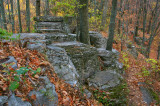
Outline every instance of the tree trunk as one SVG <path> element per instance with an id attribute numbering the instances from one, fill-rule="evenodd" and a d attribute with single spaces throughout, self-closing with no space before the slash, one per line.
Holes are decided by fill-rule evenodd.
<path id="1" fill-rule="evenodd" d="M 112 48 L 114 36 L 115 22 L 117 10 L 117 0 L 112 0 L 112 8 L 110 20 L 109 31 L 109 37 L 107 43 L 107 48 L 105 49 L 112 51 Z"/>
<path id="2" fill-rule="evenodd" d="M 0 0 L 0 7 L 2 18 L 4 30 L 5 28 L 7 31 L 7 25 L 6 20 L 4 7 L 3 2 L 3 0 Z"/>
<path id="3" fill-rule="evenodd" d="M 21 19 L 21 14 L 20 7 L 19 0 L 17 0 L 18 15 L 19 25 L 19 31 L 21 34 L 22 30 Z"/>
<path id="4" fill-rule="evenodd" d="M 157 60 L 159 60 L 160 54 L 160 41 L 159 44 L 158 49 L 157 53 L 158 51 Z"/>
<path id="5" fill-rule="evenodd" d="M 141 7 L 142 9 L 141 5 L 142 5 L 141 1 L 138 2 L 140 2 L 139 9 L 137 16 L 136 25 L 135 26 L 135 30 L 134 39 L 137 35 L 138 36 L 139 25 L 139 21 L 141 13 Z"/>
<path id="6" fill-rule="evenodd" d="M 146 3 L 147 5 L 146 0 L 144 0 L 144 4 L 143 13 L 143 38 L 142 43 L 144 46 L 145 33 L 146 21 L 147 16 L 147 12 Z"/>
<path id="7" fill-rule="evenodd" d="M 13 4 L 13 0 L 10 0 L 11 6 L 11 20 L 12 28 L 12 32 L 15 33 L 14 22 L 14 17 Z"/>
<path id="8" fill-rule="evenodd" d="M 119 36 L 121 33 L 120 28 L 121 30 L 121 17 L 123 16 L 122 5 L 123 0 L 120 1 L 119 16 L 120 16 L 118 22 L 118 32 Z"/>
<path id="9" fill-rule="evenodd" d="M 160 21 L 157 26 L 156 28 L 156 24 L 158 20 L 159 15 L 160 11 L 159 13 L 158 8 L 159 5 L 158 2 L 159 4 L 158 0 L 157 1 L 155 9 L 155 16 L 153 17 L 153 21 L 151 29 L 151 35 L 150 35 L 148 47 L 146 53 L 147 53 L 146 56 L 148 59 L 150 54 L 151 45 L 153 41 L 155 36 L 156 36 L 157 31 L 160 25 Z"/>
<path id="10" fill-rule="evenodd" d="M 26 0 L 26 20 L 27 28 L 27 32 L 30 32 L 30 1 L 28 0 Z"/>
<path id="11" fill-rule="evenodd" d="M 88 0 L 80 0 L 80 5 L 84 5 L 79 9 L 80 11 L 80 40 L 81 42 L 86 44 L 90 44 L 89 31 L 88 23 L 89 25 L 88 20 Z"/>
<path id="12" fill-rule="evenodd" d="M 36 0 L 36 16 L 40 16 L 40 0 Z"/>
<path id="13" fill-rule="evenodd" d="M 9 0 L 7 0 L 8 7 L 9 17 L 9 21 L 10 23 L 11 18 L 9 5 Z"/>
<path id="14" fill-rule="evenodd" d="M 103 31 L 106 23 L 107 12 L 108 8 L 107 3 L 108 5 L 108 0 L 106 0 L 104 1 L 103 12 L 102 16 L 101 27 Z"/>
<path id="15" fill-rule="evenodd" d="M 3 26 L 2 23 L 1 12 L 0 10 L 0 28 L 4 27 Z M 1 10 L 1 6 L 0 8 Z"/>
<path id="16" fill-rule="evenodd" d="M 45 15 L 49 15 L 49 0 L 45 0 Z"/>

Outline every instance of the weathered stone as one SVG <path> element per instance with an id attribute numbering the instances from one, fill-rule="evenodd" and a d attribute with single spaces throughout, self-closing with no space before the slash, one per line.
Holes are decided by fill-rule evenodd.
<path id="1" fill-rule="evenodd" d="M 135 46 L 131 46 L 131 48 L 128 48 L 129 52 L 136 58 L 138 57 L 138 53 Z"/>
<path id="2" fill-rule="evenodd" d="M 8 56 L 7 59 L 8 57 L 7 61 L 3 62 L 5 64 L 13 63 L 14 64 L 10 66 L 15 70 L 18 68 L 17 64 L 17 60 L 12 56 Z"/>
<path id="3" fill-rule="evenodd" d="M 104 48 L 105 50 L 107 43 L 107 39 L 103 37 L 100 33 L 92 31 L 89 31 L 90 39 L 91 45 L 92 45 L 97 48 Z"/>
<path id="4" fill-rule="evenodd" d="M 2 106 L 7 102 L 8 98 L 7 96 L 0 96 L 0 106 Z"/>
<path id="5" fill-rule="evenodd" d="M 33 33 L 22 33 L 18 34 L 14 34 L 13 36 L 16 37 L 14 36 L 19 36 L 20 40 L 22 44 L 22 47 L 25 47 L 31 50 L 37 50 L 39 52 L 44 53 L 46 48 L 46 43 L 45 45 L 46 42 L 45 37 L 46 35 L 45 34 Z"/>
<path id="6" fill-rule="evenodd" d="M 112 88 L 115 87 L 120 84 L 121 81 L 123 77 L 119 74 L 112 70 L 106 70 L 108 71 L 104 71 L 98 72 L 94 75 L 96 76 L 94 76 L 88 80 L 89 86 L 92 86 L 96 88 L 104 90 L 108 88 Z"/>
<path id="7" fill-rule="evenodd" d="M 61 33 L 48 33 L 46 36 L 47 44 L 50 44 L 56 42 L 65 42 L 72 41 L 76 41 L 76 35 L 74 34 L 68 34 L 68 35 Z"/>
<path id="8" fill-rule="evenodd" d="M 41 81 L 42 84 L 40 85 L 42 85 L 40 90 L 38 91 L 31 91 L 29 94 L 29 96 L 36 95 L 36 100 L 33 101 L 33 104 L 36 106 L 57 106 L 58 104 L 58 98 L 57 93 L 56 93 L 54 84 L 52 84 L 46 76 L 44 77 L 39 77 L 39 79 L 43 81 Z"/>
<path id="9" fill-rule="evenodd" d="M 113 49 L 111 50 L 113 51 L 109 51 L 102 48 L 98 48 L 97 51 L 98 49 L 98 55 L 103 59 L 101 60 L 105 60 L 103 61 L 110 59 L 108 58 L 117 59 L 119 58 L 119 52 L 117 50 Z"/>
<path id="10" fill-rule="evenodd" d="M 86 89 L 84 91 L 85 96 L 86 94 L 87 99 L 89 99 L 92 95 L 92 93 Z"/>
<path id="11" fill-rule="evenodd" d="M 37 16 L 39 17 L 35 17 L 34 20 L 38 22 L 63 22 L 64 18 L 63 17 L 51 16 Z"/>
<path id="12" fill-rule="evenodd" d="M 74 42 L 65 42 L 61 43 L 55 43 L 52 45 L 58 46 L 64 48 L 65 48 L 65 49 L 67 53 L 71 58 L 72 61 L 78 72 L 80 76 L 80 81 L 83 82 L 88 78 L 93 75 L 94 75 L 94 74 L 98 69 L 99 71 L 100 62 L 99 64 L 97 53 L 97 49 L 88 45 L 82 44 L 84 43 Z"/>
<path id="13" fill-rule="evenodd" d="M 65 82 L 66 82 L 72 85 L 77 85 L 78 83 L 78 78 L 79 76 L 72 62 L 64 49 L 62 48 L 51 45 L 50 45 L 48 46 L 47 47 L 47 53 L 46 53 L 50 62 L 54 67 L 54 71 L 58 74 L 59 77 L 65 80 Z"/>
<path id="14" fill-rule="evenodd" d="M 140 90 L 142 93 L 143 100 L 147 103 L 148 106 L 153 102 L 153 98 L 150 93 L 149 91 L 145 86 L 146 84 L 142 82 L 137 83 L 142 86 L 138 87 L 140 88 Z"/>
<path id="15" fill-rule="evenodd" d="M 8 102 L 8 106 L 32 106 L 29 102 L 23 101 L 22 102 L 21 98 L 17 97 L 13 94 L 12 95 L 9 99 Z"/>

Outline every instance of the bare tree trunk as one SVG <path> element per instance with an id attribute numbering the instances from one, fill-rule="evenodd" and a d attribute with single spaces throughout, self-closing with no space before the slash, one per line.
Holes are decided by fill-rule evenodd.
<path id="1" fill-rule="evenodd" d="M 136 36 L 138 36 L 138 30 L 139 30 L 139 19 L 140 19 L 140 15 L 141 15 L 141 9 L 142 7 L 141 6 L 142 4 L 141 1 L 139 1 L 140 2 L 140 5 L 139 5 L 139 10 L 137 15 L 136 25 L 135 25 L 135 34 L 134 34 L 134 39 Z M 137 1 L 138 2 L 138 1 Z"/>
<path id="2" fill-rule="evenodd" d="M 106 0 L 104 1 L 103 12 L 102 17 L 101 26 L 102 30 L 104 30 L 104 26 L 105 28 L 107 14 L 108 7 L 107 3 L 108 5 L 108 0 Z"/>
<path id="3" fill-rule="evenodd" d="M 0 0 L 0 7 L 2 18 L 4 30 L 5 28 L 7 31 L 7 25 L 6 20 L 4 7 L 3 2 L 3 0 Z"/>
<path id="4" fill-rule="evenodd" d="M 121 29 L 120 31 L 121 27 L 121 17 L 123 16 L 122 5 L 123 0 L 121 0 L 120 3 L 119 14 L 120 16 L 118 22 L 118 33 L 120 36 L 121 33 Z"/>
<path id="5" fill-rule="evenodd" d="M 159 44 L 158 49 L 157 53 L 158 51 L 157 60 L 159 60 L 160 54 L 160 41 Z"/>
<path id="6" fill-rule="evenodd" d="M 9 17 L 9 21 L 10 23 L 11 18 L 9 5 L 9 0 L 7 0 L 8 7 Z"/>
<path id="7" fill-rule="evenodd" d="M 30 1 L 28 0 L 26 0 L 26 20 L 27 28 L 27 32 L 30 32 Z"/>
<path id="8" fill-rule="evenodd" d="M 12 30 L 13 34 L 15 32 L 14 21 L 14 17 L 13 4 L 13 0 L 10 0 L 11 6 L 11 18 Z"/>
<path id="9" fill-rule="evenodd" d="M 45 0 L 45 15 L 49 15 L 49 10 L 50 12 L 49 7 L 49 0 Z"/>
<path id="10" fill-rule="evenodd" d="M 40 16 L 40 0 L 36 0 L 36 16 Z"/>
<path id="11" fill-rule="evenodd" d="M 146 4 L 147 0 L 144 0 L 144 4 L 143 13 L 143 38 L 142 43 L 144 46 L 145 33 L 146 22 L 147 14 L 147 7 L 146 9 L 147 5 L 146 7 L 147 2 Z"/>
<path id="12" fill-rule="evenodd" d="M 80 0 L 80 5 L 84 5 L 80 8 L 80 40 L 81 42 L 86 44 L 90 44 L 89 32 L 88 21 L 88 0 Z"/>
<path id="13" fill-rule="evenodd" d="M 21 34 L 22 30 L 21 19 L 21 14 L 20 7 L 19 0 L 17 0 L 18 15 L 19 25 L 19 31 Z"/>
<path id="14" fill-rule="evenodd" d="M 114 36 L 115 22 L 117 11 L 117 0 L 112 0 L 112 8 L 110 20 L 109 31 L 109 37 L 107 43 L 107 48 L 105 49 L 112 51 L 113 42 Z"/>
<path id="15" fill-rule="evenodd" d="M 159 13 L 158 9 L 159 4 L 158 0 L 157 1 L 156 5 L 155 9 L 156 7 L 155 12 L 155 17 L 153 17 L 153 21 L 151 31 L 151 35 L 150 35 L 148 47 L 146 53 L 147 51 L 146 57 L 149 58 L 150 53 L 151 45 L 153 41 L 155 36 L 156 36 L 157 31 L 160 26 L 160 22 L 159 22 L 156 28 L 156 24 L 158 20 L 159 15 L 160 11 Z"/>

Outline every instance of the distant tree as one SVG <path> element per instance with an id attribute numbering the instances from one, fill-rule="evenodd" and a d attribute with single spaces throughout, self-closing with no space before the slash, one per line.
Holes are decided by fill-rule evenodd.
<path id="1" fill-rule="evenodd" d="M 8 30 L 7 29 L 7 25 L 6 20 L 4 7 L 3 0 L 0 0 L 0 9 L 2 17 L 3 25 L 4 29 Z"/>
<path id="2" fill-rule="evenodd" d="M 30 32 L 30 1 L 28 0 L 26 0 L 26 20 L 27 28 L 27 32 Z"/>
<path id="3" fill-rule="evenodd" d="M 10 0 L 11 8 L 11 18 L 12 30 L 13 34 L 15 32 L 14 23 L 14 17 L 13 4 L 13 0 Z"/>
<path id="4" fill-rule="evenodd" d="M 45 0 L 45 15 L 49 15 L 49 10 L 50 12 L 49 7 L 49 0 Z"/>
<path id="5" fill-rule="evenodd" d="M 159 4 L 159 0 L 157 0 L 156 4 L 155 11 L 153 19 L 153 22 L 151 28 L 151 32 L 149 40 L 149 42 L 146 53 L 146 57 L 149 58 L 150 53 L 151 45 L 154 39 L 154 37 L 155 37 L 160 26 L 160 21 L 158 19 L 160 15 L 160 11 L 158 11 Z M 159 24 L 156 24 L 157 23 Z"/>
<path id="6" fill-rule="evenodd" d="M 144 0 L 143 7 L 143 38 L 142 43 L 144 46 L 145 34 L 145 30 L 146 24 L 147 12 L 147 0 Z"/>
<path id="7" fill-rule="evenodd" d="M 21 34 L 22 30 L 21 17 L 20 6 L 19 0 L 17 0 L 18 15 L 19 25 L 19 31 Z"/>
<path id="8" fill-rule="evenodd" d="M 159 60 L 160 54 L 160 43 L 159 41 L 158 49 L 157 53 L 158 51 L 157 60 Z"/>
<path id="9" fill-rule="evenodd" d="M 36 0 L 36 16 L 40 16 L 40 0 Z"/>
<path id="10" fill-rule="evenodd" d="M 135 31 L 134 38 L 138 36 L 139 24 L 139 22 L 141 14 L 142 5 L 142 1 L 141 0 L 137 0 L 137 8 L 138 6 L 138 2 L 139 4 L 139 9 L 135 12 L 137 13 L 137 17 L 135 26 L 135 30 L 134 33 Z"/>
<path id="11" fill-rule="evenodd" d="M 110 19 L 109 32 L 109 37 L 107 43 L 107 48 L 105 49 L 112 51 L 112 48 L 114 36 L 115 22 L 117 11 L 117 0 L 112 0 L 112 7 Z"/>
<path id="12" fill-rule="evenodd" d="M 10 9 L 10 5 L 9 7 L 10 3 L 9 5 L 9 0 L 7 0 L 8 9 L 9 17 L 9 21 L 11 20 Z"/>
<path id="13" fill-rule="evenodd" d="M 106 0 L 104 1 L 103 12 L 102 16 L 101 27 L 103 31 L 106 24 L 106 20 L 108 7 L 108 0 Z"/>
<path id="14" fill-rule="evenodd" d="M 79 17 L 80 21 L 79 29 L 80 31 L 80 37 L 79 38 L 81 42 L 86 44 L 90 44 L 89 32 L 89 28 L 88 23 L 89 25 L 88 20 L 88 0 L 79 0 L 79 2 L 81 6 L 79 9 L 79 13 L 80 19 Z"/>

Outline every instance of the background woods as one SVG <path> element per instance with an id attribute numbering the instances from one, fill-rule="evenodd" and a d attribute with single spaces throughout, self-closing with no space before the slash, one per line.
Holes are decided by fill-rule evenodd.
<path id="1" fill-rule="evenodd" d="M 160 104 L 160 46 L 160 0 L 0 0 L 0 44 L 1 42 L 0 59 L 0 80 L 0 96 L 6 95 L 11 90 L 15 90 L 16 94 L 26 100 L 29 98 L 28 93 L 35 88 L 36 83 L 40 84 L 39 76 L 44 75 L 48 78 L 52 87 L 52 91 L 58 92 L 54 95 L 56 98 L 56 104 L 68 106 L 78 103 L 83 105 L 95 103 L 96 105 L 95 99 L 104 105 L 126 104 L 133 105 L 144 105 L 144 101 L 149 104 L 148 105 Z M 5 68 L 11 68 L 9 66 L 2 64 L 5 59 L 9 59 L 10 56 L 16 63 L 10 66 L 18 64 L 10 73 L 3 72 Z M 49 66 L 49 72 L 41 71 L 40 65 L 45 66 Z M 77 90 L 70 86 L 76 83 L 77 85 L 81 84 Z M 152 97 L 148 96 L 147 91 L 151 91 Z M 31 95 L 31 99 L 36 100 L 35 95 Z M 92 99 L 85 99 L 89 94 Z M 56 67 L 54 71 L 59 74 L 52 73 L 54 67 Z M 89 88 L 92 84 L 96 89 Z M 70 83 L 64 83 L 61 79 Z M 147 95 L 147 97 L 143 97 L 142 94 Z M 25 84 L 22 80 L 28 81 Z M 113 89 L 109 89 L 110 85 L 111 85 Z M 23 87 L 25 88 L 25 92 L 23 92 Z M 145 101 L 146 98 L 149 99 L 149 101 Z M 124 77 L 123 81 L 119 80 Z M 131 104 L 133 100 L 135 104 Z M 99 89 L 105 89 L 103 91 Z"/>

